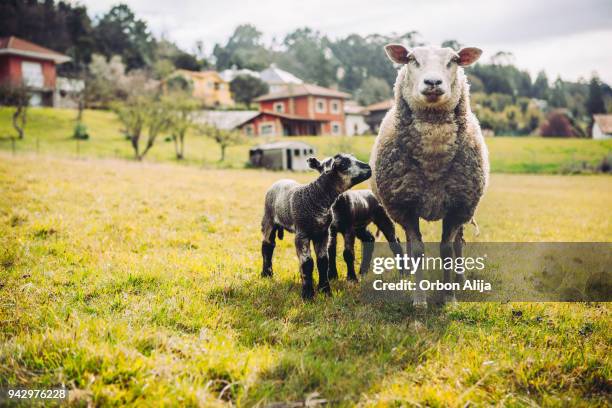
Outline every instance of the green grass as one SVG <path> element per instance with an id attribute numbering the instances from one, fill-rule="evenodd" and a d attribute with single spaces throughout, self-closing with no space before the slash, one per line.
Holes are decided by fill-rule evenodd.
<path id="1" fill-rule="evenodd" d="M 34 152 L 38 149 L 41 153 L 74 157 L 84 157 L 132 158 L 133 154 L 129 143 L 120 133 L 121 126 L 117 121 L 113 113 L 104 111 L 85 111 L 84 120 L 91 136 L 91 140 L 77 142 L 71 138 L 74 125 L 75 111 L 43 108 L 29 109 L 29 114 L 26 139 L 16 143 L 18 152 Z M 581 168 L 583 162 L 593 165 L 599 163 L 612 152 L 612 140 L 598 141 L 583 139 L 568 139 L 528 137 L 496 137 L 487 139 L 490 155 L 492 173 L 560 173 L 574 171 Z M 215 168 L 244 168 L 248 159 L 248 148 L 262 142 L 262 139 L 253 139 L 243 145 L 228 148 L 226 161 L 218 164 L 219 148 L 209 139 L 191 134 L 186 143 L 186 163 Z M 332 155 L 340 151 L 351 152 L 361 159 L 367 159 L 373 143 L 373 136 L 365 137 L 299 137 L 292 140 L 303 140 L 316 146 L 320 156 Z M 155 146 L 146 157 L 148 161 L 174 162 L 173 143 L 160 136 Z M 0 108 L 0 150 L 11 150 L 11 145 L 6 136 L 12 133 L 9 109 Z"/>
<path id="2" fill-rule="evenodd" d="M 266 405 L 275 402 L 300 402 L 317 394 L 335 406 L 609 406 L 610 394 L 612 329 L 609 304 L 466 304 L 423 312 L 392 305 L 377 306 L 359 301 L 359 288 L 344 282 L 345 268 L 340 262 L 341 281 L 333 283 L 333 298 L 318 297 L 305 305 L 299 297 L 297 262 L 290 234 L 276 247 L 274 279 L 260 279 L 260 220 L 265 189 L 275 180 L 289 176 L 306 182 L 314 176 L 251 170 L 202 170 L 194 167 L 104 159 L 79 160 L 0 152 L 0 385 L 15 384 L 37 388 L 67 384 L 75 404 L 159 406 Z M 475 238 L 473 228 L 467 229 L 467 241 L 609 241 L 612 233 L 609 214 L 612 207 L 612 179 L 607 176 L 494 175 L 477 215 L 482 234 Z M 424 224 L 425 240 L 436 240 L 440 232 L 439 222 Z M 110 141 L 114 137 L 110 125 L 105 132 Z"/>

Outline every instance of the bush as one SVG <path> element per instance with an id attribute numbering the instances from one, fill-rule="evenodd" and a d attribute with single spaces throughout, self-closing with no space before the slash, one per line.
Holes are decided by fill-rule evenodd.
<path id="1" fill-rule="evenodd" d="M 87 128 L 83 123 L 79 122 L 74 126 L 73 138 L 81 140 L 88 140 L 90 136 L 89 135 L 87 131 Z"/>

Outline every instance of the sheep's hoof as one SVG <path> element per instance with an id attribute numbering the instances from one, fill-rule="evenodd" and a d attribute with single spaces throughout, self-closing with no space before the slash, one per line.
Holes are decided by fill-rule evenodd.
<path id="1" fill-rule="evenodd" d="M 443 303 L 449 305 L 457 305 L 458 302 L 457 301 L 455 294 L 445 294 L 443 298 Z"/>
<path id="2" fill-rule="evenodd" d="M 334 280 L 338 279 L 338 275 L 337 271 L 331 271 L 331 269 L 328 273 L 328 280 Z"/>
<path id="3" fill-rule="evenodd" d="M 357 279 L 356 275 L 351 275 L 347 276 L 347 278 L 348 283 L 349 282 L 356 283 L 358 282 L 358 277 Z"/>
<path id="4" fill-rule="evenodd" d="M 271 268 L 269 269 L 264 269 L 261 274 L 262 277 L 267 278 L 274 276 Z"/>
<path id="5" fill-rule="evenodd" d="M 426 309 L 427 307 L 427 302 L 425 294 L 421 293 L 417 293 L 414 295 L 413 302 L 413 306 L 417 309 Z"/>
<path id="6" fill-rule="evenodd" d="M 314 297 L 314 288 L 311 286 L 304 286 L 303 288 L 302 286 L 302 291 L 301 295 L 303 300 L 312 300 Z"/>
<path id="7" fill-rule="evenodd" d="M 322 286 L 319 285 L 318 289 L 319 291 L 327 296 L 331 296 L 331 289 L 329 283 L 323 286 Z"/>

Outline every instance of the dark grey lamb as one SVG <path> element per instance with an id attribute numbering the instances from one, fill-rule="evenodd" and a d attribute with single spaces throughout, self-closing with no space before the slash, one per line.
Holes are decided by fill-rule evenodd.
<path id="1" fill-rule="evenodd" d="M 328 254 L 329 228 L 332 221 L 331 207 L 338 196 L 355 185 L 368 179 L 372 175 L 369 165 L 348 154 L 339 154 L 334 156 L 331 166 L 312 182 L 305 185 L 286 179 L 275 182 L 266 193 L 262 229 L 263 236 L 262 249 L 263 263 L 262 276 L 272 276 L 272 259 L 276 236 L 282 239 L 284 230 L 295 233 L 295 244 L 300 266 L 300 273 L 302 284 L 302 298 L 309 299 L 314 296 L 313 274 L 314 264 L 309 247 L 312 240 L 317 258 L 317 267 L 319 274 L 319 291 L 327 294 L 331 294 L 328 277 L 328 269 L 329 265 Z M 319 163 L 316 159 L 308 159 L 311 167 Z"/>
<path id="2" fill-rule="evenodd" d="M 473 63 L 482 55 L 478 48 L 465 48 L 457 52 L 449 48 L 419 47 L 409 51 L 401 45 L 392 44 L 384 47 L 391 61 L 401 65 L 394 88 L 395 102 L 384 118 L 374 145 L 370 161 L 373 173 L 371 187 L 391 218 L 400 224 L 406 232 L 410 257 L 421 257 L 424 251 L 419 225 L 420 217 L 429 221 L 443 219 L 440 253 L 442 258 L 462 257 L 463 225 L 473 219 L 474 213 L 487 185 L 489 170 L 488 154 L 478 121 L 471 111 L 469 100 L 469 87 L 463 67 Z M 426 305 L 425 293 L 417 292 L 414 298 L 414 304 Z M 444 280 L 449 283 L 452 270 L 444 270 Z M 444 301 L 454 300 L 454 293 L 444 293 Z M 417 270 L 416 281 L 422 280 L 422 270 Z M 463 275 L 456 274 L 456 280 L 463 281 Z"/>
<path id="3" fill-rule="evenodd" d="M 355 256 L 354 245 L 356 237 L 362 242 L 362 261 L 360 267 L 360 275 L 366 275 L 370 263 L 373 249 L 371 244 L 375 241 L 375 237 L 366 229 L 370 223 L 374 223 L 390 244 L 395 253 L 402 254 L 401 247 L 395 233 L 395 226 L 371 190 L 363 190 L 350 190 L 340 195 L 332 206 L 333 219 L 330 228 L 330 239 L 328 247 L 329 259 L 329 279 L 336 279 L 338 275 L 336 264 L 337 234 L 342 233 L 344 240 L 344 246 L 343 257 L 347 266 L 347 280 L 357 281 L 354 265 Z M 321 173 L 331 166 L 332 158 L 329 158 L 320 163 L 312 161 L 311 166 Z"/>

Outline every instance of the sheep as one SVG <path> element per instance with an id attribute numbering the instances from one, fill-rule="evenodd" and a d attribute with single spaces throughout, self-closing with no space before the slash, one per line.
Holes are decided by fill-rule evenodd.
<path id="1" fill-rule="evenodd" d="M 328 249 L 329 257 L 329 279 L 338 279 L 336 263 L 337 235 L 339 231 L 344 236 L 344 246 L 343 257 L 347 266 L 347 281 L 357 281 L 354 265 L 355 254 L 354 249 L 355 237 L 362 241 L 362 260 L 360 268 L 360 275 L 365 275 L 372 256 L 372 248 L 371 243 L 375 242 L 375 237 L 366 229 L 370 223 L 374 223 L 390 244 L 394 252 L 398 254 L 402 253 L 399 241 L 396 237 L 394 224 L 376 198 L 371 190 L 350 190 L 340 195 L 332 206 L 332 222 L 330 228 L 330 237 Z M 333 158 L 328 158 L 315 167 L 321 174 L 331 165 Z"/>
<path id="2" fill-rule="evenodd" d="M 409 257 L 423 256 L 424 248 L 419 227 L 419 218 L 431 221 L 443 219 L 440 254 L 443 259 L 454 256 L 461 257 L 463 245 L 463 225 L 473 220 L 475 211 L 488 183 L 489 168 L 488 153 L 478 121 L 471 111 L 469 100 L 469 87 L 463 68 L 475 62 L 483 52 L 477 48 L 464 48 L 457 52 L 449 48 L 421 47 L 410 50 L 399 44 L 388 44 L 384 50 L 394 63 L 401 64 L 394 87 L 394 105 L 385 116 L 374 144 L 370 160 L 373 176 L 371 180 L 372 190 L 392 219 L 401 225 L 407 235 Z M 416 306 L 426 306 L 426 293 L 418 291 L 412 300 Z M 442 302 L 455 301 L 453 292 L 443 292 Z M 450 282 L 451 270 L 444 269 L 444 281 Z M 416 281 L 422 280 L 422 270 L 416 270 Z M 455 279 L 462 283 L 464 276 L 457 274 Z"/>
<path id="3" fill-rule="evenodd" d="M 351 155 L 341 153 L 334 156 L 332 164 L 314 181 L 305 185 L 286 179 L 280 180 L 273 184 L 266 193 L 262 229 L 263 238 L 262 247 L 263 267 L 261 276 L 268 277 L 273 275 L 272 260 L 276 236 L 282 239 L 284 230 L 295 233 L 295 246 L 300 265 L 300 273 L 302 285 L 301 295 L 303 299 L 310 299 L 314 297 L 313 273 L 314 265 L 310 250 L 310 242 L 313 242 L 316 255 L 319 278 L 318 291 L 327 294 L 331 294 L 328 277 L 328 252 L 329 230 L 332 219 L 331 207 L 338 196 L 353 186 L 366 180 L 372 175 L 369 164 L 359 161 Z M 316 168 L 321 163 L 315 158 L 308 158 L 310 168 Z"/>

